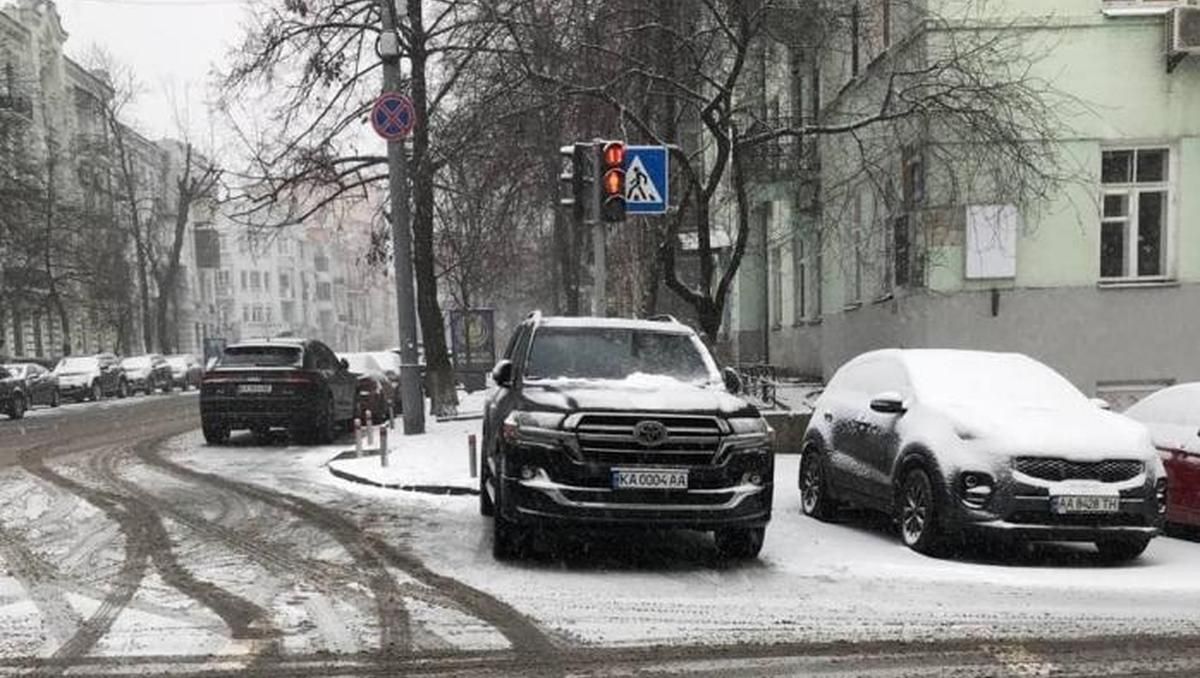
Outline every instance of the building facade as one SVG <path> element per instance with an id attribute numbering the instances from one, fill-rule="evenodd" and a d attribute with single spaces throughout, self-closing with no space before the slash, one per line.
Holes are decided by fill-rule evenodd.
<path id="1" fill-rule="evenodd" d="M 1168 15 L 1183 2 L 1157 1 L 1060 0 L 1051 8 L 1035 0 L 996 0 L 989 3 L 931 2 L 934 11 L 947 19 L 934 30 L 904 24 L 905 16 L 883 0 L 858 3 L 856 41 L 819 66 L 818 115 L 829 121 L 838 111 L 867 110 L 905 49 L 929 55 L 960 33 L 1015 31 L 1031 53 L 1029 76 L 1080 105 L 1060 109 L 1062 133 L 1050 140 L 1063 174 L 1045 199 L 1025 203 L 993 185 L 962 190 L 972 150 L 958 151 L 964 164 L 952 164 L 945 141 L 933 134 L 866 139 L 877 167 L 866 173 L 856 150 L 864 138 L 823 137 L 819 146 L 817 209 L 805 213 L 806 201 L 786 195 L 764 201 L 760 233 L 768 233 L 757 270 L 749 265 L 733 301 L 736 316 L 751 319 L 730 329 L 755 344 L 754 331 L 768 335 L 761 358 L 797 371 L 826 376 L 857 353 L 881 347 L 952 347 L 1025 352 L 1058 368 L 1085 391 L 1123 401 L 1167 383 L 1200 379 L 1200 361 L 1193 359 L 1189 341 L 1200 325 L 1192 309 L 1200 298 L 1200 57 L 1169 59 L 1165 48 Z M 806 180 L 798 174 L 783 184 L 796 191 Z M 966 6 L 987 8 L 987 14 L 955 14 Z"/>

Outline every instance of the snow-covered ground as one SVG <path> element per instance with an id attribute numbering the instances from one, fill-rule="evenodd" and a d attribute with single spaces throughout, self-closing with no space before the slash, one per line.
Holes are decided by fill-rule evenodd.
<path id="1" fill-rule="evenodd" d="M 175 459 L 196 468 L 314 496 L 369 518 L 371 528 L 418 555 L 434 571 L 491 593 L 560 635 L 591 644 L 691 643 L 1026 637 L 1068 637 L 1149 632 L 1171 634 L 1200 632 L 1200 544 L 1171 538 L 1158 538 L 1136 564 L 1104 566 L 1086 545 L 1043 545 L 1023 554 L 992 555 L 983 549 L 953 560 L 930 559 L 905 549 L 883 521 L 864 514 L 833 525 L 802 517 L 795 488 L 799 459 L 788 455 L 777 459 L 776 510 L 760 560 L 740 565 L 721 564 L 707 535 L 684 532 L 610 532 L 544 539 L 535 555 L 525 562 L 498 563 L 490 556 L 490 520 L 479 516 L 476 496 L 440 496 L 370 487 L 330 475 L 327 461 L 347 447 L 264 449 L 246 446 L 216 450 L 201 447 L 198 434 L 180 442 Z M 477 422 L 432 423 L 424 441 L 400 440 L 400 449 L 423 451 L 404 463 L 415 469 L 424 458 L 431 478 L 439 460 L 466 460 L 465 435 Z"/>

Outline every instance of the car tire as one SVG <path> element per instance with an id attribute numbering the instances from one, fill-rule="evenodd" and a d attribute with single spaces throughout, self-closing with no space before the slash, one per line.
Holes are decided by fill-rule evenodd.
<path id="1" fill-rule="evenodd" d="M 523 557 L 526 553 L 528 548 L 529 536 L 527 528 L 511 522 L 503 517 L 497 510 L 493 518 L 493 557 L 497 560 L 511 560 Z"/>
<path id="2" fill-rule="evenodd" d="M 492 517 L 495 513 L 495 507 L 488 490 L 488 483 L 491 477 L 491 472 L 486 460 L 482 460 L 480 474 L 480 494 L 479 505 L 480 515 L 486 517 Z"/>
<path id="3" fill-rule="evenodd" d="M 161 390 L 163 394 L 169 394 L 173 392 L 173 383 L 168 380 L 162 385 Z"/>
<path id="4" fill-rule="evenodd" d="M 52 394 L 50 404 L 51 408 L 58 408 L 61 404 L 61 394 L 56 387 Z"/>
<path id="5" fill-rule="evenodd" d="M 718 551 L 722 558 L 729 560 L 748 560 L 756 558 L 761 550 L 765 536 L 765 527 L 757 528 L 742 528 L 717 530 L 714 534 L 714 540 Z"/>
<path id="6" fill-rule="evenodd" d="M 206 443 L 210 445 L 223 445 L 228 442 L 230 435 L 230 431 L 228 427 L 218 425 L 205 422 L 201 424 Z"/>
<path id="7" fill-rule="evenodd" d="M 1141 556 L 1150 542 L 1150 538 L 1144 537 L 1102 540 L 1096 542 L 1096 546 L 1102 559 L 1107 562 L 1125 562 L 1133 560 Z"/>
<path id="8" fill-rule="evenodd" d="M 798 483 L 800 491 L 801 510 L 806 515 L 824 521 L 832 520 L 835 516 L 836 510 L 835 500 L 829 494 L 824 455 L 815 446 L 806 449 L 803 453 L 799 471 Z"/>
<path id="9" fill-rule="evenodd" d="M 118 397 L 123 399 L 129 397 L 130 393 L 129 389 L 128 382 L 124 380 L 119 382 L 118 391 Z"/>
<path id="10" fill-rule="evenodd" d="M 8 413 L 9 418 L 14 420 L 21 419 L 24 417 L 26 409 L 26 403 L 24 395 L 20 394 L 15 394 L 10 403 Z"/>
<path id="11" fill-rule="evenodd" d="M 332 396 L 330 396 L 327 402 L 327 406 L 323 415 L 319 417 L 315 425 L 306 432 L 303 437 L 308 444 L 327 445 L 333 443 L 334 433 L 334 426 L 335 414 Z"/>
<path id="12" fill-rule="evenodd" d="M 938 556 L 943 552 L 944 542 L 941 523 L 941 507 L 935 485 L 928 472 L 923 467 L 917 466 L 909 469 L 904 473 L 898 499 L 897 518 L 901 537 L 905 544 L 915 551 L 930 556 Z"/>
<path id="13" fill-rule="evenodd" d="M 94 402 L 98 402 L 102 400 L 104 396 L 102 386 L 97 382 L 93 382 L 90 387 L 91 391 L 91 397 L 90 399 Z"/>

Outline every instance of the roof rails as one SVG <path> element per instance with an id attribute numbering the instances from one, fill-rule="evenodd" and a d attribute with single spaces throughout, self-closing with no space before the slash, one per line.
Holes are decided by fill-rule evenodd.
<path id="1" fill-rule="evenodd" d="M 647 316 L 646 320 L 659 322 L 668 322 L 678 324 L 680 324 L 679 320 L 673 316 L 668 314 L 660 314 L 648 317 Z"/>

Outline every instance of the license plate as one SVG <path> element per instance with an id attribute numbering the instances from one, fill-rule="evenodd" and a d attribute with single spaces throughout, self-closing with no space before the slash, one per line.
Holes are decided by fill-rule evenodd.
<path id="1" fill-rule="evenodd" d="M 271 393 L 272 389 L 272 385 L 268 384 L 239 384 L 237 391 L 240 394 L 262 394 Z"/>
<path id="2" fill-rule="evenodd" d="M 612 469 L 612 485 L 614 489 L 675 489 L 686 490 L 688 486 L 688 470 L 626 469 Z"/>
<path id="3" fill-rule="evenodd" d="M 1116 496 L 1108 496 L 1084 495 L 1082 496 L 1060 496 L 1052 498 L 1052 509 L 1054 513 L 1064 514 L 1116 513 L 1120 508 L 1120 498 Z"/>

